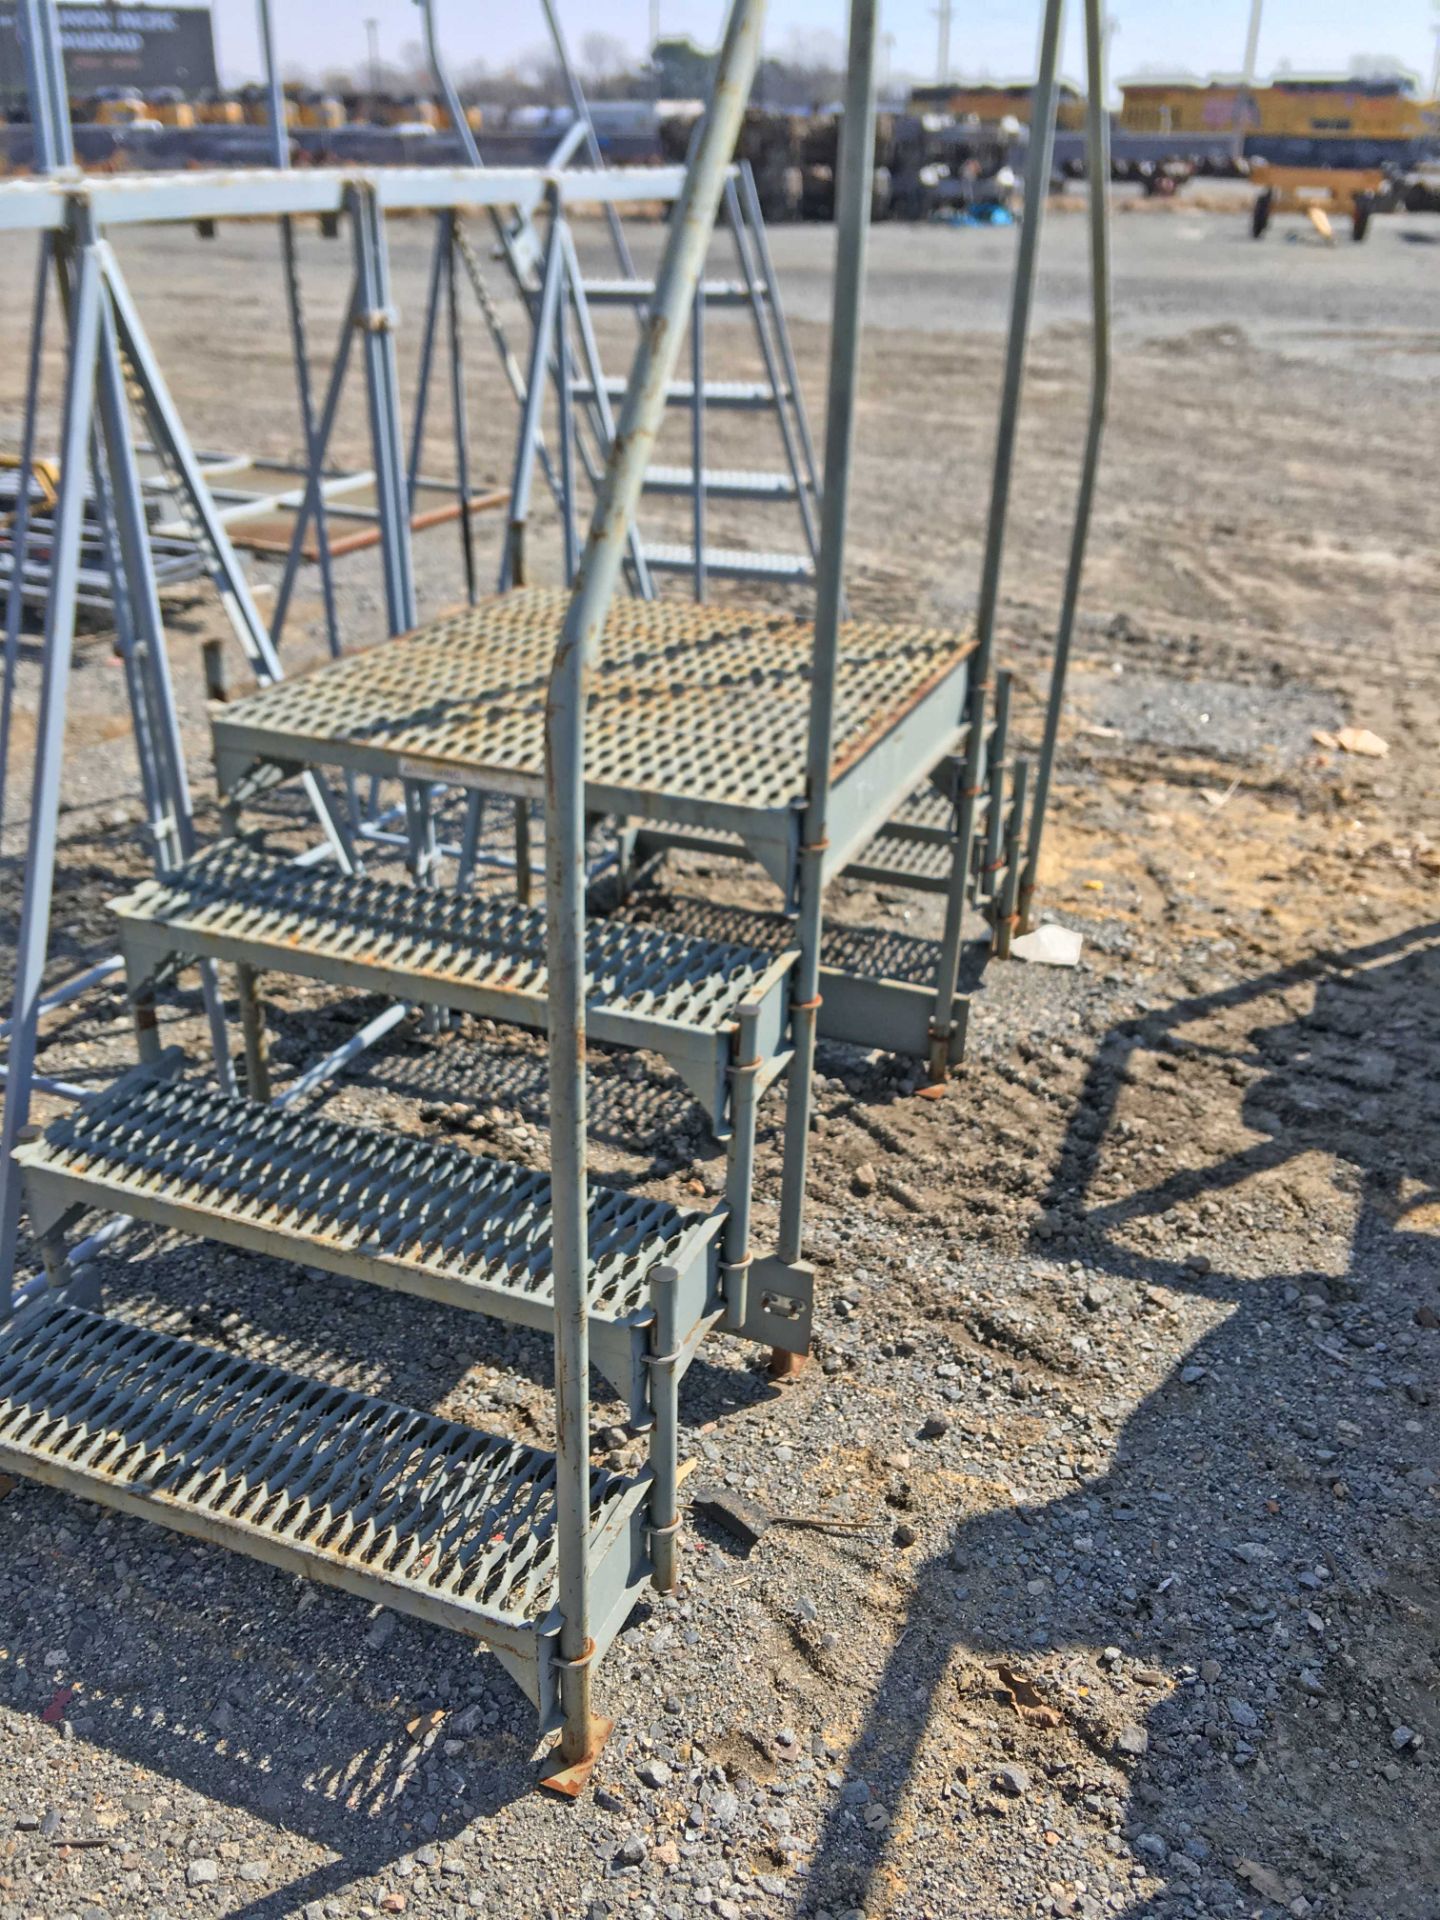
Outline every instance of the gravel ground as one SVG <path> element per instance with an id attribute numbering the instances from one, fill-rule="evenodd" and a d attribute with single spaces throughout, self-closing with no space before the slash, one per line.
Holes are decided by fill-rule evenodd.
<path id="1" fill-rule="evenodd" d="M 600 1670 L 600 1703 L 619 1720 L 587 1800 L 563 1807 L 535 1795 L 533 1719 L 507 1680 L 457 1639 L 23 1483 L 0 1504 L 0 1920 L 112 1915 L 368 1916 L 379 1913 L 949 1920 L 1041 1915 L 1432 1920 L 1440 1912 L 1436 1353 L 1440 1335 L 1435 1083 L 1426 1046 L 1436 1024 L 1436 505 L 1410 478 L 1434 460 L 1414 377 L 1436 354 L 1425 223 L 1379 221 L 1364 248 L 1237 244 L 1234 217 L 1180 211 L 1116 223 L 1122 354 L 1043 898 L 1087 943 L 1077 971 L 992 965 L 974 993 L 969 1062 L 939 1101 L 888 1060 L 824 1049 L 810 1193 L 820 1304 L 815 1361 L 782 1389 L 734 1342 L 710 1343 L 681 1391 L 690 1494 L 722 1486 L 835 1529 L 772 1526 L 753 1549 L 692 1514 L 679 1596 L 639 1609 Z M 857 478 L 852 598 L 859 612 L 954 616 L 974 583 L 1010 234 L 877 231 Z M 545 1343 L 278 1263 L 145 1233 L 116 1248 L 103 1272 L 116 1311 L 528 1438 L 549 1430 Z M 293 444 L 269 238 L 249 231 L 212 243 L 132 238 L 124 251 L 196 439 L 284 452 Z M 1084 399 L 1080 221 L 1057 217 L 1035 346 L 1006 599 L 1007 640 L 1034 727 Z M 461 1135 L 517 1160 L 545 1161 L 544 1057 L 533 1040 L 466 1023 L 439 1039 L 409 1028 L 324 1099 L 332 1112 Z M 101 633 L 79 647 L 55 947 L 57 972 L 105 943 L 107 897 L 144 866 L 119 680 Z M 722 1160 L 658 1062 L 600 1055 L 592 1079 L 595 1161 L 611 1178 L 683 1199 L 719 1190 Z M 100 992 L 48 1028 L 43 1065 L 100 1083 L 129 1053 L 123 1004 Z M 823 232 L 774 235 L 809 392 L 823 391 Z M 371 1010 L 277 979 L 271 1002 L 282 1078 Z M 218 627 L 203 595 L 174 609 L 171 646 L 203 818 L 211 795 L 195 638 Z M 656 911 L 769 905 L 750 875 L 689 858 L 659 877 Z M 898 942 L 935 938 L 932 901 L 845 884 L 833 914 Z M 343 564 L 346 631 L 373 635 L 380 615 L 373 558 Z M 416 546 L 427 608 L 457 597 L 454 539 L 436 531 Z M 14 916 L 28 765 L 12 764 L 3 883 Z M 763 1108 L 757 1218 L 772 1218 L 779 1185 L 779 1110 Z M 344 288 L 316 241 L 315 334 L 329 338 Z M 1390 754 L 1366 760 L 1315 741 L 1348 721 L 1377 730 Z M 424 262 L 419 233 L 395 236 L 400 304 L 413 310 Z M 198 301 L 228 289 L 228 332 L 196 351 Z M 179 994 L 166 1031 L 199 1048 L 195 997 Z M 15 354 L 0 363 L 0 425 L 13 423 Z M 295 660 L 319 650 L 314 600 L 302 608 Z M 24 289 L 0 288 L 0 321 L 14 340 Z M 489 432 L 481 462 L 504 477 L 504 433 Z M 502 405 L 475 346 L 477 403 Z"/>

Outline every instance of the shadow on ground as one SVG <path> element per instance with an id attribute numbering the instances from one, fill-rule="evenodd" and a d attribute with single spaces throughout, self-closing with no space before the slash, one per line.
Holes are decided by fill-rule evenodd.
<path id="1" fill-rule="evenodd" d="M 962 1523 L 920 1574 L 847 1767 L 887 1809 L 908 1796 L 907 1823 L 960 1818 L 976 1881 L 944 1889 L 950 1913 L 984 1912 L 984 1891 L 1044 1829 L 1093 1823 L 1131 1918 L 1263 1911 L 1433 1918 L 1440 1865 L 1435 1648 L 1440 1637 L 1440 1585 L 1424 1534 L 1435 1477 L 1395 1445 L 1406 1417 L 1430 1404 L 1436 1334 L 1415 1334 L 1415 1314 L 1440 1311 L 1440 1256 L 1431 1219 L 1440 1099 L 1430 1052 L 1440 1020 L 1440 926 L 1332 955 L 1152 1014 L 1106 1036 L 1071 1115 L 1045 1218 L 1120 1301 L 1135 1300 L 1135 1339 L 1145 1342 L 1178 1293 L 1214 1303 L 1212 1330 L 1125 1420 L 1105 1470 L 1046 1504 L 1003 1503 Z M 1314 1160 L 1336 1219 L 1354 1222 L 1342 1271 L 1265 1271 L 1265 1201 L 1247 1234 L 1231 1225 L 1205 1242 L 1237 1248 L 1236 1273 L 1146 1242 L 1145 1230 L 1177 1205 L 1226 1201 L 1259 1175 L 1304 1171 L 1299 1226 L 1319 1199 Z M 884 1911 L 925 1854 L 870 1830 L 864 1788 L 841 1795 L 826 1824 L 797 1912 Z M 1111 1912 L 1058 1833 L 1034 1880 L 1056 1887 L 1055 1913 Z M 1030 1673 L 1059 1727 L 1025 1725 L 995 1669 Z M 1206 1141 L 1206 1105 L 1228 1108 L 1226 1135 L 1254 1137 L 1215 1158 Z M 997 1765 L 1020 1762 L 1032 1777 L 1021 1799 L 994 1789 Z M 985 1762 L 956 1768 L 956 1693 L 962 1723 Z M 1397 1724 L 1423 1734 L 1425 1747 L 1394 1750 Z M 1137 1168 L 1158 1157 L 1167 1171 L 1152 1183 Z M 1104 1648 L 1120 1649 L 1109 1677 L 1095 1659 Z M 1125 1135 L 1144 1150 L 1115 1156 Z"/>

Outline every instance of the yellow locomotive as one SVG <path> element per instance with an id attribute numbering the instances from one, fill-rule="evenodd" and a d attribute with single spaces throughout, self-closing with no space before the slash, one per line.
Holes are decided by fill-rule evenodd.
<path id="1" fill-rule="evenodd" d="M 913 87 L 908 101 L 911 113 L 944 113 L 956 119 L 975 119 L 989 124 L 1009 117 L 1026 126 L 1030 123 L 1034 83 L 1028 80 L 1008 82 L 944 82 Z M 1057 86 L 1057 128 L 1063 132 L 1083 131 L 1085 119 L 1085 99 L 1078 87 L 1062 79 Z"/>
<path id="2" fill-rule="evenodd" d="M 1181 145 L 1188 138 L 1210 139 L 1229 134 L 1243 135 L 1245 154 L 1283 165 L 1370 167 L 1409 157 L 1440 130 L 1434 103 L 1421 101 L 1414 76 L 1406 74 L 1373 77 L 1284 75 L 1247 89 L 1239 79 L 1140 79 L 1121 83 L 1122 105 L 1116 126 L 1121 133 L 1172 136 Z"/>

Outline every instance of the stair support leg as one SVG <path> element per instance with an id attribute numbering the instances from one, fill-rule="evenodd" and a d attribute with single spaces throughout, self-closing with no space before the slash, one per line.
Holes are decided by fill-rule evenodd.
<path id="1" fill-rule="evenodd" d="M 959 817 L 947 893 L 945 920 L 936 977 L 936 997 L 930 1023 L 929 1078 L 942 1084 L 949 1076 L 962 940 L 964 911 L 972 876 L 977 801 L 983 788 L 986 686 L 975 685 L 969 701 L 967 745 L 959 799 Z"/>
<path id="2" fill-rule="evenodd" d="M 534 890 L 530 802 L 524 798 L 517 798 L 514 805 L 515 887 L 517 901 L 526 907 L 532 904 Z"/>
<path id="3" fill-rule="evenodd" d="M 739 1331 L 747 1321 L 749 1276 L 752 1262 L 750 1235 L 758 1102 L 757 1081 L 762 1063 L 755 1050 L 754 1016 L 747 1011 L 741 1018 L 736 1048 L 741 1057 L 729 1068 L 731 1133 L 727 1148 L 726 1216 L 722 1253 L 726 1330 Z"/>
<path id="4" fill-rule="evenodd" d="M 134 971 L 127 967 L 130 976 L 127 987 L 137 1045 L 137 1057 L 142 1064 L 151 1065 L 159 1059 L 161 1052 L 156 987 L 153 973 Z"/>
<path id="5" fill-rule="evenodd" d="M 996 676 L 995 714 L 987 761 L 988 789 L 987 808 L 978 888 L 988 905 L 993 930 L 997 919 L 1005 859 L 1005 797 L 1008 771 L 1007 759 L 1009 712 L 1012 675 L 1002 669 Z"/>
<path id="6" fill-rule="evenodd" d="M 651 1296 L 654 1309 L 650 1350 L 646 1356 L 650 1379 L 650 1395 L 653 1420 L 649 1450 L 653 1478 L 650 1502 L 650 1529 L 653 1587 L 664 1594 L 673 1591 L 678 1581 L 677 1553 L 680 1522 L 678 1503 L 678 1374 L 679 1368 L 678 1275 L 673 1269 L 661 1268 L 651 1278 Z"/>
<path id="7" fill-rule="evenodd" d="M 259 972 L 246 962 L 236 962 L 237 993 L 243 1034 L 247 1092 L 254 1101 L 268 1103 L 272 1096 L 269 1062 L 269 1043 L 263 1003 L 259 991 Z"/>
<path id="8" fill-rule="evenodd" d="M 995 950 L 997 957 L 1008 959 L 1019 919 L 1018 898 L 1021 877 L 1021 845 L 1028 786 L 1029 762 L 1021 759 L 1015 766 L 1010 813 L 1006 829 L 1006 867 L 995 925 Z"/>

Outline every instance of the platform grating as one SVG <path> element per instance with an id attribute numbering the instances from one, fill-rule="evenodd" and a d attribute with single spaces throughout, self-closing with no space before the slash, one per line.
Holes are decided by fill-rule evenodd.
<path id="1" fill-rule="evenodd" d="M 555 1580 L 555 1464 L 553 1455 L 376 1398 L 139 1326 L 58 1304 L 21 1319 L 0 1335 L 0 1460 L 9 1468 L 121 1505 L 144 1502 L 144 1513 L 188 1531 L 273 1558 L 404 1606 L 406 1600 L 439 1603 L 515 1629 L 531 1628 L 553 1605 Z M 591 1529 L 599 1529 L 633 1488 L 625 1478 L 597 1472 L 591 1478 Z"/>
<path id="2" fill-rule="evenodd" d="M 881 884 L 888 882 L 922 891 L 947 892 L 950 884 L 953 862 L 951 847 L 941 842 L 921 840 L 887 832 L 875 837 L 845 869 L 852 876 Z"/>
<path id="3" fill-rule="evenodd" d="M 707 547 L 703 549 L 706 572 L 718 577 L 800 581 L 813 578 L 815 569 L 810 555 L 790 552 L 770 552 L 752 549 Z M 652 543 L 645 544 L 645 558 L 651 568 L 663 572 L 690 572 L 695 564 L 695 547 L 682 543 Z"/>
<path id="4" fill-rule="evenodd" d="M 613 604 L 595 664 L 587 723 L 587 779 L 592 786 L 647 796 L 655 816 L 667 797 L 744 812 L 798 807 L 804 796 L 813 630 L 809 623 L 777 613 L 623 599 Z M 487 600 L 417 631 L 271 686 L 216 713 L 213 724 L 218 752 L 299 762 L 331 760 L 380 771 L 457 772 L 481 786 L 487 773 L 542 789 L 544 704 L 553 655 L 569 599 L 563 591 L 535 589 Z M 903 624 L 846 621 L 840 633 L 832 778 L 838 780 L 968 660 L 974 644 L 970 635 Z M 959 724 L 961 698 L 951 681 L 945 708 Z"/>
<path id="5" fill-rule="evenodd" d="M 275 860 L 240 843 L 228 842 L 209 850 L 179 871 L 145 883 L 118 905 L 123 918 L 161 924 L 177 933 L 279 949 L 302 972 L 304 958 L 389 970 L 411 982 L 447 983 L 524 1000 L 523 1016 L 543 1024 L 547 989 L 544 911 L 505 899 L 491 900 Z M 775 956 L 767 949 L 688 939 L 665 929 L 597 919 L 587 924 L 586 959 L 592 1009 L 716 1035 L 733 1023 L 742 1004 L 775 977 Z"/>
<path id="6" fill-rule="evenodd" d="M 310 1250 L 377 1266 L 416 1269 L 449 1282 L 454 1295 L 475 1288 L 476 1304 L 503 1316 L 504 1299 L 492 1307 L 479 1291 L 511 1297 L 517 1307 L 552 1306 L 550 1180 L 544 1173 L 466 1152 L 448 1143 L 337 1122 L 292 1108 L 267 1107 L 206 1085 L 140 1070 L 50 1125 L 42 1141 L 19 1151 L 28 1184 L 68 1180 L 103 1204 L 125 1207 L 143 1218 L 173 1217 L 224 1241 L 227 1228 L 257 1228 L 291 1242 L 295 1259 Z M 714 1229 L 710 1216 L 590 1183 L 588 1299 L 592 1316 L 617 1322 L 649 1311 L 648 1278 L 658 1263 L 682 1265 Z"/>
<path id="7" fill-rule="evenodd" d="M 734 410 L 757 410 L 773 407 L 777 398 L 788 402 L 792 397 L 788 389 L 775 389 L 763 382 L 710 380 L 702 382 L 702 400 L 706 407 Z M 666 390 L 666 404 L 694 409 L 694 383 L 687 380 L 671 381 Z M 623 402 L 627 392 L 628 381 L 619 375 L 605 378 L 603 384 L 607 397 L 616 402 Z M 589 382 L 577 382 L 574 388 L 575 398 L 582 400 L 594 399 L 595 389 Z"/>

